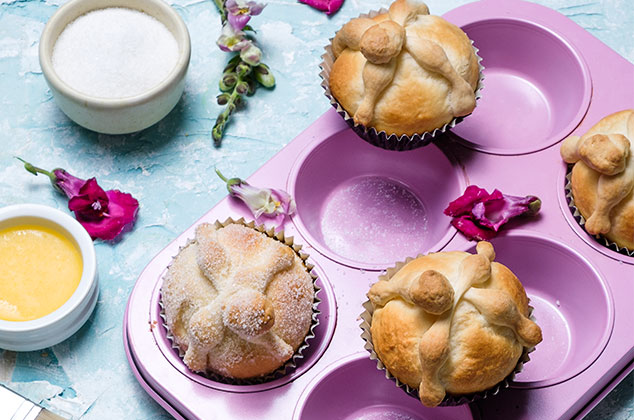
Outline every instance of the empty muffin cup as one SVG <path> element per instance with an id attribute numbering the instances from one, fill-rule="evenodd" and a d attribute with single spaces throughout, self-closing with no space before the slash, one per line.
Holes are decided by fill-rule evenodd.
<path id="1" fill-rule="evenodd" d="M 376 369 L 376 364 L 367 358 L 367 353 L 357 353 L 343 358 L 329 366 L 312 380 L 301 396 L 295 409 L 293 420 L 315 420 L 320 419 L 357 420 L 459 420 L 474 419 L 468 406 L 430 408 L 423 406 L 414 399 L 407 396 L 390 381 L 386 381 L 382 372 Z"/>
<path id="2" fill-rule="evenodd" d="M 548 147 L 561 140 L 577 126 L 588 109 L 591 93 L 591 78 L 587 67 L 579 51 L 563 37 L 536 23 L 520 18 L 501 18 L 474 20 L 471 8 L 465 6 L 451 13 L 450 20 L 460 26 L 478 47 L 485 68 L 486 94 L 479 102 L 472 115 L 462 123 L 451 130 L 452 136 L 469 148 L 494 154 L 513 155 L 535 152 Z"/>
<path id="3" fill-rule="evenodd" d="M 215 221 L 215 227 L 219 228 L 234 224 L 239 224 L 258 231 L 292 248 L 301 259 L 313 280 L 315 292 L 312 320 L 308 333 L 303 342 L 288 361 L 271 373 L 258 377 L 245 379 L 229 378 L 213 372 L 195 372 L 189 369 L 183 361 L 185 353 L 178 345 L 172 333 L 167 325 L 161 294 L 160 287 L 156 289 L 152 299 L 156 302 L 156 312 L 153 317 L 159 324 L 151 327 L 161 351 L 174 367 L 186 376 L 195 381 L 211 388 L 235 392 L 255 392 L 274 388 L 290 381 L 303 373 L 315 363 L 323 353 L 328 345 L 332 336 L 336 319 L 334 312 L 334 293 L 329 287 L 326 281 L 320 279 L 321 272 L 317 275 L 314 265 L 307 261 L 308 255 L 301 251 L 301 246 L 294 243 L 293 238 L 285 237 L 283 231 L 276 232 L 263 226 L 256 226 L 254 222 L 247 222 L 243 219 L 238 220 L 228 219 L 224 222 Z M 189 240 L 182 249 L 189 245 L 193 240 Z M 324 324 L 320 324 L 320 319 L 325 320 Z M 167 269 L 162 276 L 166 275 Z"/>
<path id="4" fill-rule="evenodd" d="M 448 243 L 456 232 L 442 212 L 445 206 L 465 189 L 465 181 L 458 164 L 434 145 L 406 153 L 389 151 L 374 147 L 360 139 L 353 131 L 348 129 L 323 140 L 315 141 L 298 159 L 290 173 L 288 190 L 295 198 L 297 210 L 292 219 L 302 236 L 320 253 L 335 261 L 351 267 L 378 270 L 388 267 L 403 256 L 439 250 Z"/>
<path id="5" fill-rule="evenodd" d="M 540 234 L 524 231 L 514 231 L 491 241 L 496 251 L 496 260 L 508 267 L 523 284 L 534 310 L 534 314 L 543 332 L 543 340 L 530 355 L 531 360 L 514 380 L 513 386 L 523 388 L 537 388 L 556 384 L 572 378 L 590 366 L 603 351 L 611 335 L 614 319 L 614 310 L 612 297 L 605 280 L 586 258 L 567 245 Z"/>

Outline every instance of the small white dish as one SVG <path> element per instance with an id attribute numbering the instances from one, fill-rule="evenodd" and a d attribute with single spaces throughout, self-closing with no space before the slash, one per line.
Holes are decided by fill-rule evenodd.
<path id="1" fill-rule="evenodd" d="M 39 59 L 43 74 L 57 104 L 67 116 L 81 126 L 100 133 L 111 134 L 125 134 L 142 130 L 158 122 L 170 112 L 178 102 L 184 89 L 185 77 L 190 60 L 191 50 L 189 33 L 185 24 L 179 14 L 166 3 L 161 0 L 71 0 L 56 11 L 45 26 L 40 40 L 39 51 Z M 152 16 L 164 25 L 175 37 L 179 50 L 179 55 L 175 66 L 167 77 L 160 84 L 139 95 L 122 98 L 100 98 L 87 95 L 73 88 L 61 80 L 55 71 L 52 62 L 52 54 L 57 39 L 67 25 L 80 16 L 91 11 L 110 7 L 119 7 L 137 10 Z"/>
<path id="2" fill-rule="evenodd" d="M 87 320 L 95 308 L 98 295 L 98 282 L 96 258 L 94 244 L 86 230 L 72 217 L 56 209 L 42 205 L 30 204 L 19 204 L 0 208 L 0 230 L 21 224 L 33 224 L 50 228 L 62 234 L 78 247 L 83 263 L 82 275 L 78 287 L 72 295 L 61 307 L 49 314 L 34 320 L 16 322 L 12 321 L 0 320 L 0 348 L 15 351 L 32 351 L 52 346 L 66 339 L 75 333 Z"/>

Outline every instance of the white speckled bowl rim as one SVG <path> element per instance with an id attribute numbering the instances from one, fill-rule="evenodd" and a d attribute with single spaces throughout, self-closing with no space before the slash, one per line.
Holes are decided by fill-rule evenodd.
<path id="1" fill-rule="evenodd" d="M 516 374 L 522 371 L 524 364 L 530 360 L 529 353 L 535 350 L 535 347 L 523 347 L 523 350 L 514 369 L 500 382 L 486 390 L 479 392 L 461 395 L 453 395 L 447 394 L 439 406 L 454 406 L 466 404 L 498 394 L 501 389 L 505 389 L 510 387 L 510 382 L 514 380 Z M 391 373 L 379 358 L 374 349 L 371 331 L 372 317 L 374 308 L 371 302 L 367 300 L 362 305 L 364 309 L 360 316 L 362 320 L 360 326 L 362 330 L 361 338 L 365 341 L 364 347 L 370 354 L 370 360 L 377 360 L 377 369 L 385 371 L 385 377 L 395 382 L 396 386 L 404 390 L 406 393 L 414 398 L 419 399 L 418 390 L 402 382 Z M 416 257 L 408 257 L 404 261 L 396 263 L 394 267 L 387 269 L 385 273 L 381 274 L 378 279 L 380 281 L 389 279 L 404 266 L 411 261 L 421 256 L 421 254 Z M 535 322 L 533 315 L 533 307 L 529 305 L 529 318 Z"/>
<path id="2" fill-rule="evenodd" d="M 576 206 L 572 192 L 572 182 L 571 184 L 572 169 L 575 165 L 569 165 L 566 174 L 565 195 L 570 209 L 576 221 L 585 229 L 586 220 Z M 602 235 L 593 235 L 587 232 L 589 236 L 594 238 L 596 242 L 604 246 L 625 256 L 634 257 L 634 251 L 624 247 L 620 247 L 619 245 Z"/>
<path id="3" fill-rule="evenodd" d="M 301 251 L 302 246 L 294 243 L 293 237 L 285 237 L 283 230 L 275 233 L 275 227 L 267 228 L 263 225 L 256 225 L 254 221 L 246 222 L 244 218 L 236 220 L 229 218 L 223 222 L 215 221 L 214 226 L 218 229 L 233 224 L 239 224 L 253 229 L 290 247 L 302 261 L 307 271 L 313 280 L 314 294 L 311 323 L 307 334 L 303 341 L 290 359 L 280 367 L 272 372 L 258 377 L 242 379 L 227 377 L 212 371 L 191 371 L 205 378 L 213 381 L 231 385 L 257 385 L 278 379 L 297 367 L 298 361 L 304 358 L 303 353 L 309 346 L 309 341 L 315 337 L 314 330 L 319 324 L 319 312 L 318 307 L 321 301 L 318 296 L 321 289 L 316 283 L 317 277 L 313 272 L 314 266 L 307 261 L 309 255 Z M 161 326 L 166 330 L 166 335 L 172 346 L 178 353 L 180 358 L 184 358 L 185 353 L 178 345 L 167 324 L 164 308 L 161 295 L 159 301 L 160 309 L 160 315 L 163 321 Z M 185 245 L 179 248 L 178 256 L 181 250 L 193 243 L 195 239 L 189 239 Z M 172 257 L 172 263 L 176 256 Z"/>
<path id="4" fill-rule="evenodd" d="M 333 38 L 330 38 L 330 44 L 324 47 L 326 52 L 321 56 L 322 60 L 319 66 L 322 71 L 318 74 L 322 79 L 321 85 L 327 98 L 338 113 L 357 135 L 369 143 L 384 149 L 401 151 L 410 150 L 428 145 L 436 137 L 444 133 L 463 120 L 467 116 L 457 117 L 442 126 L 431 131 L 420 133 L 416 133 L 411 136 L 406 135 L 388 134 L 384 131 L 378 131 L 373 127 L 368 127 L 354 122 L 353 118 L 339 103 L 334 97 L 331 92 L 329 82 L 330 72 L 332 69 L 335 59 L 331 45 Z M 481 91 L 484 86 L 483 82 L 484 78 L 483 70 L 482 59 L 478 54 L 479 49 L 475 47 L 474 42 L 470 40 L 478 62 L 479 70 L 479 78 L 475 93 L 475 98 L 477 102 L 481 97 Z M 388 9 L 382 8 L 377 11 L 373 11 L 357 16 L 360 18 L 373 18 L 378 15 L 388 13 Z"/>

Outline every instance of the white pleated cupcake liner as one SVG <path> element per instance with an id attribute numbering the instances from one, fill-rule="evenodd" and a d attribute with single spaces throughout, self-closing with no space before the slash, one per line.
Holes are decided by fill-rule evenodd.
<path id="1" fill-rule="evenodd" d="M 214 224 L 217 229 L 233 224 L 240 224 L 262 233 L 290 247 L 302 261 L 313 281 L 314 291 L 314 299 L 312 307 L 312 318 L 311 325 L 303 342 L 298 348 L 290 359 L 279 368 L 268 374 L 257 377 L 243 379 L 227 377 L 212 371 L 191 371 L 205 378 L 213 381 L 231 385 L 257 385 L 278 379 L 297 368 L 298 363 L 304 358 L 303 354 L 310 345 L 310 341 L 315 337 L 314 330 L 319 324 L 319 311 L 318 307 L 321 301 L 318 295 L 321 289 L 316 283 L 318 277 L 313 272 L 314 265 L 308 262 L 309 255 L 301 251 L 302 246 L 294 243 L 293 237 L 286 237 L 283 230 L 276 233 L 274 227 L 268 229 L 263 225 L 256 225 L 254 221 L 247 222 L 243 217 L 237 220 L 229 218 L 222 222 L 216 221 Z M 160 309 L 160 315 L 163 321 L 161 326 L 166 330 L 166 335 L 172 346 L 178 353 L 180 358 L 184 358 L 185 352 L 178 345 L 167 324 L 161 295 L 159 301 Z M 179 252 L 186 247 L 193 243 L 195 239 L 190 239 L 185 246 L 179 248 Z"/>
<path id="2" fill-rule="evenodd" d="M 572 186 L 571 182 L 572 170 L 573 165 L 568 165 L 566 176 L 565 192 L 568 205 L 576 221 L 585 229 L 586 220 L 575 205 L 574 198 L 572 192 Z M 624 247 L 620 247 L 619 245 L 602 235 L 593 235 L 587 232 L 596 242 L 616 252 L 629 257 L 634 257 L 634 251 Z"/>

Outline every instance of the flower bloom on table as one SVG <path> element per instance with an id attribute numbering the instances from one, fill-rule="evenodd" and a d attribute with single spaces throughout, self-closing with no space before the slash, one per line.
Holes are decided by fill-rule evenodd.
<path id="1" fill-rule="evenodd" d="M 110 190 L 104 191 L 98 184 L 94 177 L 87 180 L 75 177 L 63 169 L 58 168 L 51 171 L 46 171 L 18 158 L 23 162 L 26 170 L 35 175 L 41 173 L 49 177 L 53 186 L 69 198 L 68 208 L 75 213 L 75 217 L 93 239 L 114 240 L 127 229 L 132 227 L 138 213 L 139 203 L 132 195 L 116 190 Z"/>
<path id="2" fill-rule="evenodd" d="M 261 13 L 265 6 L 264 4 L 261 4 L 254 1 L 234 0 L 226 0 L 225 6 L 227 13 L 227 20 L 230 25 L 238 31 L 242 31 L 248 23 L 251 17 L 258 15 Z"/>
<path id="3" fill-rule="evenodd" d="M 308 5 L 318 10 L 324 11 L 328 16 L 336 12 L 342 6 L 343 0 L 299 0 L 300 2 Z"/>
<path id="4" fill-rule="evenodd" d="M 524 215 L 534 216 L 540 210 L 541 202 L 539 198 L 535 196 L 518 197 L 504 194 L 496 189 L 490 194 L 486 190 L 470 184 L 466 189 L 463 195 L 450 203 L 444 211 L 445 214 L 453 217 L 451 224 L 465 235 L 469 240 L 489 240 L 496 236 L 499 229 L 513 217 Z"/>
<path id="5" fill-rule="evenodd" d="M 259 64 L 262 54 L 261 50 L 256 46 L 252 40 L 247 37 L 244 30 L 251 17 L 260 14 L 265 6 L 254 1 L 234 0 L 228 0 L 225 4 L 227 15 L 227 19 L 222 28 L 221 34 L 217 41 L 217 45 L 225 52 L 240 52 L 241 59 L 250 65 L 255 66 Z"/>
<path id="6" fill-rule="evenodd" d="M 274 219 L 272 220 L 280 227 L 286 217 L 294 213 L 296 209 L 295 203 L 291 196 L 285 191 L 279 189 L 261 188 L 255 187 L 238 178 L 234 178 L 228 179 L 222 175 L 220 171 L 216 170 L 219 177 L 224 181 L 231 196 L 238 198 L 246 204 L 256 220 L 260 219 L 263 216 Z"/>

